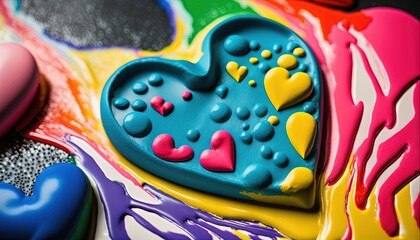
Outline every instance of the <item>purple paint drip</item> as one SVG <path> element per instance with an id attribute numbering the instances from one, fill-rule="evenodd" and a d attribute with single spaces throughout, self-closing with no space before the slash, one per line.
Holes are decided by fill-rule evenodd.
<path id="1" fill-rule="evenodd" d="M 93 158 L 68 138 L 67 141 L 78 151 L 73 154 L 80 157 L 80 163 L 85 169 L 96 185 L 101 201 L 104 205 L 105 213 L 109 234 L 112 239 L 129 239 L 125 226 L 124 219 L 127 215 L 131 216 L 141 225 L 155 234 L 165 239 L 212 239 L 212 234 L 222 239 L 240 239 L 230 231 L 217 228 L 216 226 L 227 227 L 248 232 L 252 239 L 260 239 L 259 236 L 269 237 L 273 239 L 277 237 L 283 237 L 275 229 L 253 222 L 225 219 L 219 218 L 208 213 L 191 207 L 179 201 L 147 184 L 142 187 L 160 201 L 157 203 L 151 203 L 141 202 L 131 197 L 123 184 L 108 179 Z M 158 215 L 178 226 L 185 231 L 187 236 L 179 233 L 162 231 L 131 209 L 138 208 Z"/>

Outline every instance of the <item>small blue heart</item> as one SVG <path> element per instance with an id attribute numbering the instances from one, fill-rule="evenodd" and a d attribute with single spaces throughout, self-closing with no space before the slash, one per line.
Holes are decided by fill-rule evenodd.
<path id="1" fill-rule="evenodd" d="M 89 181 L 81 169 L 73 164 L 67 163 L 58 163 L 43 170 L 37 178 L 32 196 L 25 196 L 23 192 L 12 185 L 0 182 L 0 238 L 5 237 L 10 237 L 14 239 L 58 239 L 83 238 L 87 232 L 86 220 L 86 216 L 90 216 L 90 212 L 92 208 L 92 190 Z"/>

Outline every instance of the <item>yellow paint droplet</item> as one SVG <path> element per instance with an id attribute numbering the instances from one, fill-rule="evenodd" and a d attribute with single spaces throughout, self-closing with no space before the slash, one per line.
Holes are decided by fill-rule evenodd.
<path id="1" fill-rule="evenodd" d="M 250 63 L 255 65 L 256 64 L 259 62 L 258 58 L 254 57 L 251 57 L 249 60 Z"/>
<path id="2" fill-rule="evenodd" d="M 277 62 L 279 66 L 290 70 L 296 68 L 298 64 L 297 60 L 293 55 L 289 54 L 283 54 L 278 58 Z"/>
<path id="3" fill-rule="evenodd" d="M 314 179 L 313 174 L 311 170 L 305 167 L 298 167 L 296 168 L 295 168 L 291 171 L 290 172 L 286 178 L 280 185 L 281 190 L 286 193 L 293 194 L 309 187 L 312 185 Z"/>
<path id="4" fill-rule="evenodd" d="M 277 116 L 276 116 L 270 116 L 267 121 L 272 125 L 276 126 L 277 124 L 278 126 L 279 120 Z"/>
<path id="5" fill-rule="evenodd" d="M 236 62 L 232 61 L 226 65 L 226 69 L 230 76 L 236 80 L 237 82 L 241 82 L 243 80 L 247 73 L 247 67 L 245 66 L 238 66 L 240 65 Z"/>
<path id="6" fill-rule="evenodd" d="M 265 58 L 266 59 L 270 59 L 272 55 L 271 51 L 267 50 L 263 50 L 261 53 L 261 57 Z"/>
<path id="7" fill-rule="evenodd" d="M 313 90 L 312 80 L 308 74 L 301 72 L 294 73 L 291 77 L 289 71 L 284 68 L 280 67 L 276 67 L 269 70 L 266 74 L 264 80 L 264 84 L 265 90 L 269 99 L 275 108 L 279 110 L 289 107 L 298 103 L 309 97 Z"/>
<path id="8" fill-rule="evenodd" d="M 286 131 L 289 139 L 292 145 L 298 153 L 302 158 L 306 158 L 313 148 L 317 132 L 317 125 L 316 121 L 313 116 L 307 113 L 303 112 L 298 112 L 291 115 L 288 119 L 286 123 Z"/>
<path id="9" fill-rule="evenodd" d="M 297 47 L 299 48 L 296 48 L 293 50 L 293 54 L 296 56 L 301 57 L 305 56 L 306 53 L 305 52 L 303 48 Z"/>
<path id="10" fill-rule="evenodd" d="M 247 83 L 252 87 L 255 87 L 256 85 L 256 81 L 255 80 L 251 80 Z"/>

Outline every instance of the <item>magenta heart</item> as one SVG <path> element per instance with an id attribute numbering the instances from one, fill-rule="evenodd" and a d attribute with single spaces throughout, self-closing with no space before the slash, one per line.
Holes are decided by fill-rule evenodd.
<path id="1" fill-rule="evenodd" d="M 177 149 L 175 148 L 175 144 L 173 138 L 168 134 L 161 134 L 155 138 L 152 145 L 152 149 L 155 154 L 162 159 L 174 162 L 179 162 L 191 160 L 194 155 L 192 148 L 186 145 L 181 146 Z"/>
<path id="2" fill-rule="evenodd" d="M 211 144 L 212 150 L 207 150 L 203 151 L 200 157 L 200 164 L 205 168 L 211 171 L 222 172 L 230 172 L 234 171 L 235 167 L 235 144 L 233 139 L 231 135 L 226 131 L 220 130 L 213 134 L 210 144 Z"/>
<path id="3" fill-rule="evenodd" d="M 156 96 L 151 99 L 150 103 L 153 109 L 160 113 L 162 116 L 166 116 L 170 114 L 173 110 L 174 109 L 174 105 L 170 102 L 165 102 L 165 101 L 162 97 L 158 96 Z"/>
<path id="4" fill-rule="evenodd" d="M 26 112 L 36 95 L 39 85 L 39 72 L 35 60 L 30 52 L 21 45 L 14 43 L 5 43 L 0 45 L 0 124 L 0 137 L 6 134 Z"/>

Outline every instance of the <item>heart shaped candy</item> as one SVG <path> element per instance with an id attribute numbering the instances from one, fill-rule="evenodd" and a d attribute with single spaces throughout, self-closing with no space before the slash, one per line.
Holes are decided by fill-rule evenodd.
<path id="1" fill-rule="evenodd" d="M 18 239 L 71 239 L 69 238 L 79 239 L 83 238 L 87 232 L 86 222 L 89 222 L 90 214 L 92 207 L 92 190 L 89 181 L 82 171 L 75 165 L 68 163 L 58 163 L 43 170 L 37 178 L 34 187 L 34 192 L 32 196 L 25 196 L 22 191 L 11 185 L 6 183 L 0 183 L 0 236 L 8 236 Z"/>
<path id="2" fill-rule="evenodd" d="M 101 114 L 104 127 L 111 141 L 119 152 L 136 165 L 161 177 L 179 184 L 196 189 L 230 197 L 310 208 L 314 202 L 313 191 L 304 188 L 295 196 L 293 191 L 282 191 L 281 185 L 293 169 L 300 167 L 306 171 L 295 171 L 298 179 L 301 172 L 311 172 L 314 177 L 320 144 L 320 136 L 313 134 L 314 143 L 312 148 L 305 150 L 305 160 L 301 157 L 286 133 L 286 122 L 292 114 L 307 111 L 319 129 L 321 121 L 321 87 L 319 70 L 314 56 L 305 42 L 289 29 L 275 22 L 259 17 L 242 16 L 229 19 L 216 26 L 207 36 L 203 44 L 203 58 L 195 64 L 185 61 L 174 61 L 158 58 L 145 58 L 135 60 L 123 66 L 113 74 L 104 87 L 101 102 Z M 287 99 L 287 108 L 276 109 L 270 100 L 273 94 L 294 88 L 295 81 L 301 81 L 302 76 L 307 76 L 305 84 L 311 86 L 311 94 L 299 94 L 298 101 Z M 151 108 L 136 108 L 138 102 L 151 103 Z M 277 71 L 278 66 L 282 67 L 283 78 L 278 84 Z M 164 107 L 167 102 L 172 103 L 169 114 L 165 114 Z M 119 105 L 122 99 L 127 103 L 124 108 Z M 289 196 L 300 199 L 296 201 L 289 200 Z M 148 90 L 139 92 L 139 86 Z M 149 81 L 159 79 L 159 84 Z M 189 92 L 189 97 L 185 97 L 185 92 Z M 286 54 L 291 55 L 280 58 Z"/>
<path id="3" fill-rule="evenodd" d="M 36 95 L 39 84 L 39 72 L 35 60 L 30 52 L 22 46 L 16 43 L 4 43 L 0 45 L 0 138 L 7 133 L 25 113 Z"/>

